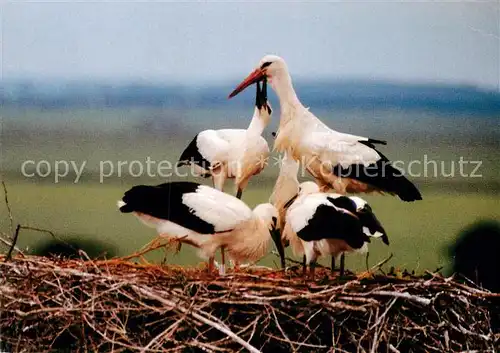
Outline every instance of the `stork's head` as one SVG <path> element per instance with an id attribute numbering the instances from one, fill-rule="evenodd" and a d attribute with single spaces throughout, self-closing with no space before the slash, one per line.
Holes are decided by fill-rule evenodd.
<path id="1" fill-rule="evenodd" d="M 265 79 L 270 82 L 272 82 L 273 78 L 284 73 L 288 73 L 288 69 L 286 64 L 284 60 L 280 57 L 275 55 L 267 55 L 262 58 L 257 66 L 238 86 L 229 96 L 230 99 L 242 91 L 246 88 L 254 83 L 259 82 Z"/>
<path id="2" fill-rule="evenodd" d="M 277 228 L 277 222 L 278 212 L 276 208 L 272 204 L 268 203 L 263 203 L 265 204 L 260 204 L 255 207 L 253 211 L 254 215 L 267 225 L 268 229 L 271 231 Z"/>
<path id="3" fill-rule="evenodd" d="M 265 121 L 266 125 L 269 123 L 271 114 L 272 114 L 272 109 L 268 101 L 267 92 L 267 79 L 262 80 L 262 88 L 259 82 L 256 83 L 256 99 L 255 106 L 256 108 L 255 112 L 261 119 Z"/>
<path id="4" fill-rule="evenodd" d="M 267 226 L 271 236 L 280 255 L 282 262 L 282 267 L 284 262 L 284 250 L 283 245 L 281 239 L 281 234 L 278 223 L 278 217 L 279 217 L 277 209 L 273 205 L 268 203 L 258 205 L 254 208 L 253 213 Z"/>
<path id="5" fill-rule="evenodd" d="M 359 197 L 355 196 L 351 196 L 350 198 L 356 205 L 356 214 L 359 218 L 362 223 L 363 227 L 368 229 L 369 233 L 365 232 L 368 235 L 374 237 L 380 237 L 385 244 L 389 245 L 389 241 L 385 230 L 382 226 L 380 222 L 376 217 L 371 207 L 366 201 Z"/>

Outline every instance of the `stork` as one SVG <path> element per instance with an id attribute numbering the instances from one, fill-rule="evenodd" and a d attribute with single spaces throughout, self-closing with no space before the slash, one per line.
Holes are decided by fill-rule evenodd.
<path id="1" fill-rule="evenodd" d="M 269 147 L 267 142 L 262 136 L 263 131 L 270 121 L 272 110 L 267 100 L 267 83 L 264 79 L 261 89 L 257 82 L 255 109 L 253 116 L 247 129 L 233 129 L 205 130 L 197 134 L 192 141 L 183 152 L 177 165 L 192 165 L 199 174 L 206 177 L 212 177 L 214 187 L 222 192 L 225 180 L 232 177 L 237 190 L 236 197 L 240 199 L 244 189 L 252 176 L 260 173 L 265 167 L 269 154 Z"/>
<path id="2" fill-rule="evenodd" d="M 385 231 L 367 203 L 359 197 L 347 197 L 343 195 L 331 193 L 321 193 L 317 184 L 310 182 L 300 183 L 300 191 L 298 196 L 289 207 L 286 213 L 286 220 L 282 237 L 289 242 L 295 255 L 305 255 L 305 265 L 309 265 L 309 276 L 314 279 L 314 270 L 316 261 L 319 256 L 331 255 L 334 259 L 346 252 L 366 252 L 370 237 L 380 237 L 384 243 L 388 245 L 389 241 Z M 342 276 L 344 269 L 342 260 L 340 269 Z"/>
<path id="3" fill-rule="evenodd" d="M 278 96 L 280 102 L 281 114 L 279 128 L 274 147 L 279 151 L 287 151 L 307 168 L 323 191 L 333 188 L 339 194 L 353 193 L 379 192 L 396 195 L 404 201 L 413 201 L 422 199 L 420 192 L 401 172 L 393 167 L 388 159 L 377 149 L 376 144 L 386 145 L 384 141 L 339 132 L 329 128 L 301 103 L 295 92 L 287 65 L 282 58 L 274 55 L 266 55 L 261 60 L 255 70 L 247 76 L 228 97 L 233 97 L 250 85 L 266 79 Z"/>
<path id="4" fill-rule="evenodd" d="M 199 249 L 199 254 L 202 258 L 209 259 L 209 271 L 213 270 L 214 256 L 217 249 L 224 247 L 228 253 L 228 257 L 236 263 L 247 261 L 253 262 L 257 261 L 267 253 L 269 246 L 269 241 L 273 239 L 278 249 L 282 247 L 277 222 L 278 212 L 272 204 L 260 204 L 252 210 L 242 201 L 233 196 L 206 185 L 190 182 L 171 182 L 154 186 L 142 185 L 134 186 L 124 194 L 122 200 L 118 201 L 118 207 L 122 213 L 133 213 L 145 224 L 156 229 L 160 237 L 189 244 Z"/>

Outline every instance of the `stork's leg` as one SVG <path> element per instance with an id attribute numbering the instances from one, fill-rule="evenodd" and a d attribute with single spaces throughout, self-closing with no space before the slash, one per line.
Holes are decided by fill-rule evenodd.
<path id="1" fill-rule="evenodd" d="M 243 191 L 241 188 L 238 188 L 237 191 L 236 198 L 241 199 Z"/>
<path id="2" fill-rule="evenodd" d="M 221 253 L 221 262 L 222 262 L 219 268 L 219 274 L 221 275 L 225 275 L 225 249 L 223 245 L 220 249 Z"/>
<path id="3" fill-rule="evenodd" d="M 313 281 L 315 276 L 316 260 L 312 261 L 309 265 L 310 269 L 310 280 L 312 280 Z"/>
<path id="4" fill-rule="evenodd" d="M 345 272 L 345 255 L 346 254 L 342 253 L 340 259 L 340 275 L 341 277 L 344 276 Z"/>
<path id="5" fill-rule="evenodd" d="M 304 279 L 306 277 L 307 267 L 306 261 L 306 257 L 307 256 L 303 255 L 302 265 L 303 269 L 303 275 Z"/>
<path id="6" fill-rule="evenodd" d="M 335 256 L 332 255 L 331 258 L 331 268 L 332 274 L 335 270 Z"/>
<path id="7" fill-rule="evenodd" d="M 214 257 L 210 257 L 208 261 L 208 273 L 211 274 L 213 273 L 215 265 L 214 267 Z"/>
<path id="8" fill-rule="evenodd" d="M 223 191 L 224 184 L 226 179 L 226 171 L 222 165 L 217 165 L 212 171 L 212 176 L 213 184 L 214 188 L 220 191 Z M 222 263 L 220 267 L 219 268 L 219 274 L 224 276 L 225 272 L 225 258 L 224 247 L 221 247 L 221 255 Z"/>

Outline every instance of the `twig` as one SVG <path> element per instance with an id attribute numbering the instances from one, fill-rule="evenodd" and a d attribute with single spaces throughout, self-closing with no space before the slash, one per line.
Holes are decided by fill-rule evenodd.
<path id="1" fill-rule="evenodd" d="M 253 353 L 260 353 L 260 351 L 256 348 L 242 339 L 231 331 L 226 325 L 222 323 L 218 323 L 208 319 L 194 312 L 189 313 L 189 314 L 198 320 L 210 326 L 211 326 L 230 337 L 238 343 Z M 184 308 L 169 300 L 165 299 L 142 288 L 134 285 L 134 289 L 145 295 L 162 303 L 178 310 L 184 313 L 188 312 L 188 310 Z"/>
<path id="2" fill-rule="evenodd" d="M 401 298 L 416 302 L 423 305 L 428 305 L 431 303 L 431 299 L 424 298 L 417 296 L 404 292 L 400 292 L 380 291 L 374 291 L 370 294 L 384 296 L 388 296 L 397 298 Z"/>
<path id="3" fill-rule="evenodd" d="M 0 237 L 0 242 L 4 244 L 10 248 L 13 245 L 12 240 L 8 241 L 2 237 Z M 23 256 L 24 256 L 24 252 L 21 250 L 16 246 L 14 246 L 14 250 L 15 250 L 20 254 Z M 4 234 L 3 232 L 2 234 Z"/>
<path id="4" fill-rule="evenodd" d="M 13 237 L 12 243 L 10 247 L 6 256 L 5 261 L 10 261 L 11 259 L 12 252 L 14 249 L 16 245 L 19 234 L 20 228 L 21 230 L 21 225 L 18 224 L 16 228 L 16 230 Z"/>
<path id="5" fill-rule="evenodd" d="M 4 181 L 2 179 L 2 183 L 4 194 L 4 198 L 8 213 L 10 224 L 10 233 L 13 234 L 14 234 L 14 223 L 11 210 L 9 201 L 8 197 L 8 193 L 6 185 Z"/>
<path id="6" fill-rule="evenodd" d="M 371 330 L 380 324 L 383 319 L 389 311 L 393 305 L 394 305 L 398 298 L 394 298 L 387 307 L 383 314 L 377 319 L 377 321 L 367 330 Z"/>
<path id="7" fill-rule="evenodd" d="M 64 243 L 68 246 L 72 248 L 73 250 L 78 251 L 74 246 L 64 240 L 57 237 L 55 233 L 49 230 L 36 227 L 27 226 L 19 224 L 18 224 L 15 231 L 12 243 L 11 244 L 9 250 L 5 259 L 5 261 L 9 261 L 11 258 L 12 251 L 16 248 L 16 245 L 21 228 L 22 229 L 35 231 L 49 234 L 55 239 Z"/>
<path id="8" fill-rule="evenodd" d="M 381 261 L 375 265 L 370 268 L 369 272 L 371 272 L 376 269 L 380 269 L 380 268 L 391 260 L 393 256 L 393 253 L 389 253 L 391 254 L 385 259 Z"/>
<path id="9" fill-rule="evenodd" d="M 214 280 L 200 269 L 138 264 L 120 260 L 102 261 L 54 259 L 27 255 L 15 261 L 0 261 L 0 290 L 2 349 L 10 351 L 22 351 L 25 347 L 42 352 L 49 352 L 60 346 L 62 339 L 71 338 L 70 351 L 82 347 L 94 351 L 120 352 L 124 351 L 178 353 L 189 350 L 210 352 L 307 351 L 313 350 L 318 353 L 387 351 L 393 353 L 405 350 L 410 344 L 431 352 L 454 351 L 493 351 L 498 339 L 491 327 L 491 309 L 498 307 L 499 297 L 436 275 L 429 281 L 427 277 L 413 277 L 403 282 L 391 276 L 376 275 L 362 282 L 355 280 L 346 282 L 330 279 L 323 285 L 306 285 L 299 274 L 288 274 L 262 269 Z"/>

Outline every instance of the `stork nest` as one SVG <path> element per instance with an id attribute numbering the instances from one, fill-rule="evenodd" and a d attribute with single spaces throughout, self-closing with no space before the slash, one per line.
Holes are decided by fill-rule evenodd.
<path id="1" fill-rule="evenodd" d="M 500 335 L 495 329 L 495 319 L 499 314 L 500 295 L 430 273 L 422 277 L 374 274 L 365 279 L 329 277 L 329 271 L 318 269 L 318 282 L 304 281 L 299 270 L 279 271 L 268 269 L 247 269 L 244 273 L 230 274 L 224 277 L 209 276 L 204 269 L 137 264 L 120 260 L 97 261 L 52 259 L 25 255 L 8 261 L 0 256 L 0 350 L 22 352 L 76 351 L 205 352 L 243 351 L 260 352 L 424 352 L 495 351 L 499 349 Z"/>

